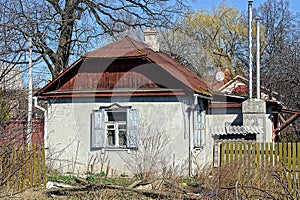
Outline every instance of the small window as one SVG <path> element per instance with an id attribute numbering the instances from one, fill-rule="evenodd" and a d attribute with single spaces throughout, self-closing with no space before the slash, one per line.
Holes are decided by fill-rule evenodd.
<path id="1" fill-rule="evenodd" d="M 127 111 L 125 110 L 107 110 L 109 111 L 105 111 L 106 115 L 106 119 L 105 123 L 106 129 L 106 133 L 108 141 L 108 146 L 111 147 L 126 147 L 126 127 L 127 115 Z"/>
<path id="2" fill-rule="evenodd" d="M 92 148 L 104 148 L 108 149 L 113 148 L 137 148 L 138 136 L 138 129 L 139 117 L 138 110 L 132 109 L 101 109 L 99 110 L 94 110 L 92 113 L 92 137 L 91 142 Z M 98 127 L 104 127 L 101 129 Z"/>

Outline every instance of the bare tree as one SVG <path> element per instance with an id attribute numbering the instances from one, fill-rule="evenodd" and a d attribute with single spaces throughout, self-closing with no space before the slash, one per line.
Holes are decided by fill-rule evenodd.
<path id="1" fill-rule="evenodd" d="M 271 98 L 273 94 L 277 94 L 276 98 L 284 104 L 287 108 L 296 109 L 300 109 L 300 104 L 299 100 L 300 94 L 300 40 L 299 17 L 289 11 L 289 5 L 287 0 L 268 0 L 260 6 L 256 13 L 262 20 L 264 35 L 266 42 L 262 44 L 262 67 L 263 73 L 262 80 L 264 84 L 268 89 Z"/>
<path id="2" fill-rule="evenodd" d="M 157 129 L 147 125 L 143 125 L 140 132 L 139 147 L 137 151 L 133 151 L 129 154 L 122 157 L 122 158 L 126 164 L 127 168 L 135 175 L 140 179 L 148 181 L 159 177 L 162 178 L 165 169 L 167 168 L 170 161 L 168 149 L 168 145 L 170 144 L 170 139 L 168 135 L 166 135 L 165 131 Z"/>
<path id="3" fill-rule="evenodd" d="M 246 61 L 246 56 L 245 45 L 247 38 L 247 29 L 245 17 L 236 9 L 230 7 L 225 4 L 221 4 L 220 6 L 211 10 L 202 10 L 186 15 L 183 21 L 179 22 L 175 30 L 163 31 L 163 42 L 165 51 L 200 75 L 207 75 L 209 71 L 210 74 L 217 70 L 228 70 L 232 75 L 236 74 L 240 74 L 245 71 Z"/>
<path id="4" fill-rule="evenodd" d="M 140 1 L 124 0 L 120 1 L 112 0 L 108 1 L 92 0 L 43 0 L 39 1 L 31 0 L 18 1 L 12 0 L 1 0 L 0 4 L 3 12 L 10 16 L 10 20 L 6 19 L 1 19 L 0 26 L 4 29 L 13 34 L 12 40 L 4 41 L 12 44 L 10 46 L 15 54 L 22 57 L 26 51 L 26 40 L 32 36 L 34 47 L 33 51 L 36 55 L 36 61 L 42 59 L 51 72 L 53 77 L 67 67 L 72 55 L 85 53 L 87 49 L 93 45 L 98 46 L 103 44 L 103 36 L 107 35 L 113 37 L 117 34 L 131 28 L 154 26 L 165 26 L 170 25 L 179 15 L 187 10 L 187 6 L 183 0 L 169 1 L 160 0 L 144 1 Z M 27 61 L 1 58 L 5 62 L 22 63 Z"/>

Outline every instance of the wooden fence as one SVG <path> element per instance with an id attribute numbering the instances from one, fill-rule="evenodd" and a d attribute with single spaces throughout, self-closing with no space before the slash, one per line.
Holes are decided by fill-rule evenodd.
<path id="1" fill-rule="evenodd" d="M 22 191 L 29 188 L 40 188 L 45 187 L 46 183 L 46 178 L 45 155 L 45 148 L 41 145 L 33 145 L 30 147 L 24 145 L 15 146 L 3 148 L 0 148 L 0 194 L 10 194 Z"/>
<path id="2" fill-rule="evenodd" d="M 225 143 L 220 143 L 215 153 L 219 155 L 217 161 L 219 166 L 224 166 L 239 163 L 250 169 L 259 168 L 269 169 L 272 167 L 278 166 L 282 171 L 284 175 L 285 179 L 284 180 L 294 197 L 299 197 L 300 181 L 300 143 L 258 143 L 229 142 Z M 215 159 L 216 162 L 216 156 Z"/>

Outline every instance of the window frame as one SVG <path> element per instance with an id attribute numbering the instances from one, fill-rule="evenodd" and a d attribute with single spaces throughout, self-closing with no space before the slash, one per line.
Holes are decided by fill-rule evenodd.
<path id="1" fill-rule="evenodd" d="M 126 134 L 127 130 L 125 127 L 125 144 L 121 145 L 120 144 L 120 138 L 119 125 L 127 125 L 127 110 L 123 110 L 124 109 L 120 110 L 105 110 L 105 132 L 107 139 L 107 145 L 106 143 L 107 148 L 125 148 L 126 146 Z M 108 116 L 108 112 L 116 113 L 121 112 L 122 112 L 126 113 L 126 117 L 125 121 L 117 121 L 119 120 L 110 121 Z M 114 133 L 113 140 L 115 141 L 111 142 L 114 144 L 108 144 L 110 143 L 109 140 L 108 132 L 109 130 L 113 130 L 114 131 L 113 135 Z M 115 126 L 113 127 L 115 128 L 109 128 L 107 127 L 111 125 Z"/>
<path id="2" fill-rule="evenodd" d="M 118 104 L 113 104 L 112 106 L 106 107 L 101 107 L 95 110 L 92 110 L 91 117 L 91 150 L 95 150 L 99 149 L 104 150 L 124 150 L 137 149 L 138 145 L 139 131 L 139 110 L 127 106 L 123 107 Z M 126 112 L 126 121 L 108 121 L 108 112 Z M 114 141 L 109 145 L 108 137 L 107 126 L 114 124 L 115 133 L 114 131 Z M 125 140 L 123 145 L 120 145 L 120 131 L 118 130 L 120 125 L 125 125 L 125 129 L 122 130 L 125 131 Z"/>

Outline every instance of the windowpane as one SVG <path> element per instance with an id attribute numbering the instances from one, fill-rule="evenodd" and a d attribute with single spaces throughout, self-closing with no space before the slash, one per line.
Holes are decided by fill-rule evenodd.
<path id="1" fill-rule="evenodd" d="M 115 129 L 114 126 L 115 128 L 114 124 L 109 124 L 111 125 L 107 125 L 107 129 L 110 130 L 111 129 Z"/>
<path id="2" fill-rule="evenodd" d="M 115 144 L 115 130 L 109 130 L 107 131 L 108 145 L 110 146 L 114 146 Z"/>
<path id="3" fill-rule="evenodd" d="M 124 130 L 119 130 L 119 146 L 125 146 L 126 144 L 126 131 Z"/>
<path id="4" fill-rule="evenodd" d="M 109 121 L 126 121 L 126 112 L 122 111 L 107 111 L 108 122 Z"/>
<path id="5" fill-rule="evenodd" d="M 119 130 L 126 130 L 126 124 L 119 124 L 118 127 Z"/>

